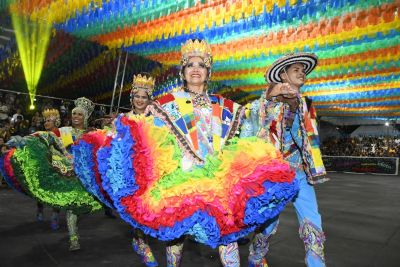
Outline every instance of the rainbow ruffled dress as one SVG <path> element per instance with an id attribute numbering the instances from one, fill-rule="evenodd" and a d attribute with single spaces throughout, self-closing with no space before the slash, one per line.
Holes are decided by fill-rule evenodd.
<path id="1" fill-rule="evenodd" d="M 13 148 L 12 149 L 2 156 L 0 160 L 0 171 L 5 181 L 8 185 L 8 186 L 16 191 L 26 195 L 28 195 L 28 193 L 24 187 L 24 186 L 17 178 L 14 174 L 14 171 L 11 165 L 11 159 L 16 150 L 17 149 Z"/>
<path id="2" fill-rule="evenodd" d="M 272 145 L 256 138 L 236 139 L 232 137 L 237 130 L 240 111 L 240 106 L 225 98 L 210 96 L 212 102 L 209 112 L 196 110 L 187 93 L 175 93 L 164 97 L 149 108 L 153 116 L 145 117 L 130 117 L 120 116 L 115 123 L 115 130 L 107 135 L 103 130 L 85 134 L 73 148 L 75 163 L 75 170 L 85 187 L 105 203 L 115 207 L 122 219 L 145 233 L 161 240 L 173 240 L 185 235 L 191 235 L 197 241 L 213 247 L 223 244 L 228 244 L 253 231 L 259 226 L 280 213 L 287 203 L 297 192 L 298 186 L 294 179 L 294 173 Z M 202 113 L 210 115 L 202 117 Z"/>
<path id="3" fill-rule="evenodd" d="M 7 183 L 14 189 L 27 195 L 44 204 L 58 208 L 72 210 L 75 214 L 86 213 L 102 209 L 100 202 L 87 192 L 73 171 L 72 157 L 67 153 L 62 141 L 52 132 L 38 132 L 33 135 L 27 136 L 23 138 L 23 143 L 20 147 L 11 149 L 0 159 L 0 169 Z"/>

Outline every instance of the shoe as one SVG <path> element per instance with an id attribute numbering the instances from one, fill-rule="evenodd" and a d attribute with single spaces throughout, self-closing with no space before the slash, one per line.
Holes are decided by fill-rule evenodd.
<path id="1" fill-rule="evenodd" d="M 44 213 L 40 212 L 38 214 L 37 212 L 36 219 L 38 222 L 43 222 L 44 218 L 43 214 Z"/>
<path id="2" fill-rule="evenodd" d="M 70 237 L 70 242 L 69 251 L 75 251 L 80 250 L 80 246 L 78 236 L 76 235 Z"/>
<path id="3" fill-rule="evenodd" d="M 263 257 L 262 262 L 258 263 L 254 263 L 249 261 L 249 262 L 248 266 L 251 267 L 268 267 L 268 266 L 267 262 L 265 258 L 264 259 Z"/>

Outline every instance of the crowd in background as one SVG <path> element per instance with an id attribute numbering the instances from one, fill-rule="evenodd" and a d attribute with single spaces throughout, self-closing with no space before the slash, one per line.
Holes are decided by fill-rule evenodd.
<path id="1" fill-rule="evenodd" d="M 375 137 L 359 136 L 355 137 L 329 138 L 321 143 L 321 151 L 323 155 L 338 156 L 352 156 L 375 157 L 400 157 L 400 137 L 389 137 L 385 136 Z"/>
<path id="2" fill-rule="evenodd" d="M 73 101 L 63 101 L 54 99 L 42 98 L 38 98 L 35 102 L 35 110 L 29 110 L 30 100 L 28 95 L 0 92 L 0 148 L 4 150 L 6 149 L 4 144 L 14 135 L 25 136 L 37 131 L 44 130 L 44 121 L 42 115 L 42 111 L 46 109 L 53 108 L 58 109 L 60 113 L 62 123 L 60 127 L 66 126 L 70 126 L 71 121 L 70 119 L 71 111 L 74 106 Z M 91 127 L 99 128 L 101 121 L 99 119 L 105 115 L 105 109 L 97 107 L 91 118 L 90 123 Z"/>

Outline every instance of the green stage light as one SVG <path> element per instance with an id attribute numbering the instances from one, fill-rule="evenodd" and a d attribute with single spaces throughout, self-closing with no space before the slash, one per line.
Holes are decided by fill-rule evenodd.
<path id="1" fill-rule="evenodd" d="M 12 22 L 14 28 L 19 52 L 28 89 L 30 96 L 31 107 L 33 106 L 34 98 L 36 93 L 37 85 L 39 81 L 43 66 L 50 38 L 51 30 L 51 24 L 50 24 L 43 20 L 37 20 L 33 21 L 28 17 L 22 14 L 18 14 L 16 10 L 10 10 Z"/>

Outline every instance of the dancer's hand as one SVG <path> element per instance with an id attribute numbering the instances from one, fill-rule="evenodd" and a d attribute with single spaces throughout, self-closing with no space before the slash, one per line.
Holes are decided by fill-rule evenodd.
<path id="1" fill-rule="evenodd" d="M 280 83 L 273 85 L 268 91 L 268 97 L 278 96 L 281 95 L 287 98 L 293 98 L 297 96 L 298 95 L 298 91 L 295 89 L 291 87 L 289 83 Z"/>
<path id="2" fill-rule="evenodd" d="M 26 143 L 24 139 L 23 138 L 23 137 L 16 135 L 18 136 L 11 136 L 10 140 L 5 144 L 9 147 L 14 147 L 19 148 L 25 146 Z"/>

